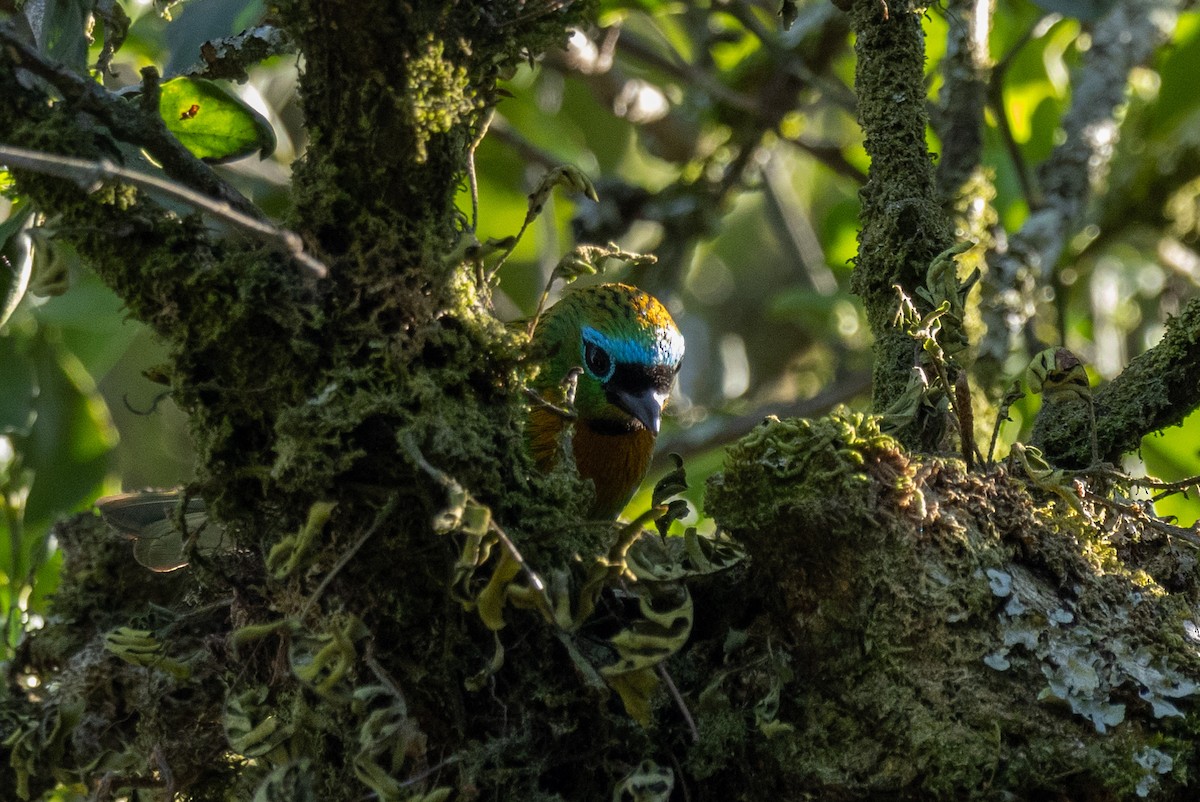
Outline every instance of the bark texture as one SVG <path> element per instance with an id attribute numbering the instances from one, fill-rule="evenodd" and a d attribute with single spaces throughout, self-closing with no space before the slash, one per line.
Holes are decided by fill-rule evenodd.
<path id="1" fill-rule="evenodd" d="M 860 0 L 851 9 L 852 26 L 856 36 L 858 113 L 871 163 L 868 182 L 861 191 L 859 246 L 852 286 L 862 300 L 875 342 L 873 408 L 885 411 L 902 396 L 912 377 L 918 354 L 914 340 L 894 322 L 899 302 L 897 285 L 914 298 L 914 289 L 924 284 L 927 270 L 935 257 L 953 243 L 952 233 L 935 185 L 933 162 L 926 143 L 927 116 L 923 84 L 924 42 L 920 9 L 909 3 L 886 4 L 871 0 Z M 922 413 L 899 434 L 906 445 L 929 448 L 935 446 L 941 429 Z"/>

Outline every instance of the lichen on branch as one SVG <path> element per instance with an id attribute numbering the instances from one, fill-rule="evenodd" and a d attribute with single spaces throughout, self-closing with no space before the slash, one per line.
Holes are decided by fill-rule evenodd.
<path id="1" fill-rule="evenodd" d="M 1101 799 L 1189 800 L 1196 763 L 1194 700 L 1200 695 L 1200 668 L 1191 601 L 1198 591 L 1194 550 L 1098 496 L 1050 492 L 1012 466 L 968 473 L 960 461 L 909 454 L 880 430 L 878 418 L 840 411 L 816 420 L 769 420 L 729 449 L 723 472 L 710 481 L 705 506 L 751 555 L 748 582 L 764 610 L 726 666 L 735 683 L 718 674 L 699 693 L 707 702 L 697 721 L 708 747 L 710 786 L 734 773 L 729 763 L 755 765 L 751 783 L 762 777 L 821 798 L 990 800 L 999 791 L 1021 798 L 1062 795 Z M 753 706 L 757 726 L 733 735 L 727 712 Z"/>

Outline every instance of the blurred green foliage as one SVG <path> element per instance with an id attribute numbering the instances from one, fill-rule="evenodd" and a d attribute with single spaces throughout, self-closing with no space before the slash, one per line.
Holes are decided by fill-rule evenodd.
<path id="1" fill-rule="evenodd" d="M 870 338 L 861 310 L 848 290 L 857 232 L 858 191 L 868 166 L 855 118 L 852 44 L 844 15 L 828 2 L 799 2 L 791 29 L 781 29 L 776 0 L 682 3 L 663 0 L 604 0 L 595 28 L 575 33 L 566 50 L 517 71 L 475 156 L 480 238 L 511 236 L 522 226 L 530 193 L 547 170 L 563 163 L 579 167 L 597 183 L 599 203 L 556 193 L 501 272 L 495 308 L 509 320 L 530 314 L 557 260 L 581 240 L 657 254 L 658 265 L 600 277 L 633 281 L 657 294 L 673 312 L 688 341 L 686 363 L 660 448 L 686 455 L 693 502 L 722 458 L 718 448 L 765 414 L 793 412 L 815 397 L 865 407 Z M 0 330 L 0 483 L 4 508 L 0 549 L 0 603 L 8 649 L 44 610 L 59 568 L 50 528 L 56 516 L 82 511 L 104 492 L 183 483 L 191 474 L 184 416 L 144 373 L 165 359 L 161 348 L 141 325 L 124 319 L 120 302 L 52 238 L 54 222 L 34 215 L 18 221 L 42 230 L 22 238 L 13 224 L 0 230 L 14 276 L 28 262 L 34 287 Z M 1200 13 L 1183 13 L 1172 42 L 1133 77 L 1107 191 L 1098 192 L 1085 225 L 1042 293 L 1027 347 L 1004 366 L 1012 377 L 1042 344 L 1066 344 L 1091 365 L 1096 381 L 1109 379 L 1161 334 L 1164 322 L 1200 285 L 1200 97 L 1191 82 L 1200 69 Z M 993 203 L 1002 227 L 1015 232 L 1030 211 L 1019 173 L 1035 170 L 1056 145 L 1071 96 L 1071 72 L 1090 43 L 1091 5 L 1000 0 L 989 43 L 992 59 L 1004 66 L 999 96 L 1019 160 L 1003 135 L 998 108 L 989 108 L 982 160 L 997 190 Z M 126 2 L 129 34 L 102 82 L 111 89 L 137 85 L 139 68 L 154 64 L 168 80 L 198 66 L 201 44 L 271 20 L 260 0 L 211 0 L 187 4 Z M 298 59 L 280 55 L 251 68 L 245 84 L 224 84 L 268 121 L 279 143 L 269 160 L 245 159 L 219 168 L 269 214 L 287 220 L 289 167 L 306 141 L 295 86 Z M 1148 438 L 1126 466 L 1172 480 L 1200 472 L 1200 415 L 1178 429 Z M 79 70 L 97 61 L 100 40 L 83 54 L 78 34 L 88 3 L 59 3 L 48 51 Z M 926 14 L 929 90 L 936 97 L 949 31 L 963 23 L 936 6 Z M 1037 400 L 1025 400 L 1002 431 L 1000 452 L 1029 431 Z M 1159 506 L 1189 524 L 1200 512 L 1197 501 L 1175 498 Z M 23 212 L 11 192 L 0 200 L 0 227 Z M 459 207 L 470 215 L 472 193 L 464 181 Z M 1007 388 L 975 388 L 994 400 Z M 648 504 L 649 480 L 632 508 Z M 169 21 L 155 11 L 171 5 Z"/>

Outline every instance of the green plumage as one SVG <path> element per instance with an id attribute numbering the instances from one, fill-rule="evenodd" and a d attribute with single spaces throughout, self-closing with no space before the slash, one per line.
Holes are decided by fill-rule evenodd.
<path id="1" fill-rule="evenodd" d="M 683 356 L 683 339 L 666 309 L 653 297 L 631 286 L 606 284 L 570 292 L 544 316 L 533 336 L 532 357 L 543 366 L 532 386 L 547 397 L 556 397 L 572 368 L 582 368 L 577 383 L 574 407 L 577 417 L 573 443 L 575 460 L 581 476 L 594 482 L 598 499 L 592 510 L 594 517 L 615 518 L 641 481 L 647 469 L 662 410 Z M 552 465 L 556 457 L 558 436 L 567 421 L 547 409 L 536 407 L 531 411 L 529 433 L 531 452 L 543 469 Z"/>

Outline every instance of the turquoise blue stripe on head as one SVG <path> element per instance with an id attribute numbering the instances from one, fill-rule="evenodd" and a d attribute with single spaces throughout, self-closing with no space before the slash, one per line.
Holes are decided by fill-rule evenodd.
<path id="1" fill-rule="evenodd" d="M 683 339 L 673 327 L 669 329 L 661 329 L 652 337 L 609 336 L 589 325 L 581 328 L 581 359 L 583 355 L 583 344 L 588 341 L 602 348 L 618 363 L 656 366 L 660 365 L 674 367 L 683 357 Z"/>

